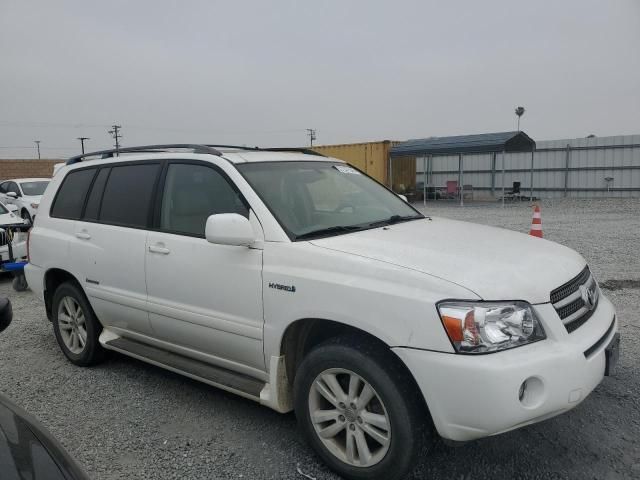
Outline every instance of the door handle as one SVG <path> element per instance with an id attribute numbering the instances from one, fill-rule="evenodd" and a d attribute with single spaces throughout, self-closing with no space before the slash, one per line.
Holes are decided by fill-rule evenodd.
<path id="1" fill-rule="evenodd" d="M 84 231 L 79 231 L 81 232 L 76 232 L 75 235 L 77 238 L 85 240 L 89 240 L 91 237 L 91 236 L 88 232 Z"/>
<path id="2" fill-rule="evenodd" d="M 152 253 L 157 253 L 166 255 L 170 253 L 170 249 L 160 245 L 149 245 L 148 250 Z"/>

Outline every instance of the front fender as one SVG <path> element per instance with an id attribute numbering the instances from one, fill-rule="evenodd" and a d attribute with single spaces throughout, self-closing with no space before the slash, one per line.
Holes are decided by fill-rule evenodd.
<path id="1" fill-rule="evenodd" d="M 315 246 L 307 242 L 287 243 L 267 243 L 264 252 L 263 283 L 265 357 L 278 356 L 283 335 L 287 327 L 297 320 L 307 318 L 327 319 L 360 329 L 376 337 L 389 346 L 403 346 L 448 352 L 452 352 L 452 347 L 438 316 L 435 304 L 445 298 L 478 298 L 474 293 L 460 286 L 426 274 L 383 262 Z"/>

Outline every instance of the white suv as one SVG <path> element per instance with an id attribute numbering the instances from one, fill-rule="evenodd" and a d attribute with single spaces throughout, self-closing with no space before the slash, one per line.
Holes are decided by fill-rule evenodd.
<path id="1" fill-rule="evenodd" d="M 582 256 L 562 245 L 506 230 L 425 216 L 376 181 L 341 161 L 305 151 L 264 150 L 195 145 L 134 147 L 111 159 L 111 151 L 74 158 L 55 176 L 42 201 L 30 239 L 30 262 L 25 271 L 32 290 L 43 299 L 61 350 L 74 364 L 87 366 L 102 359 L 105 349 L 117 351 L 246 397 L 283 413 L 293 409 L 309 442 L 330 467 L 348 479 L 398 479 L 410 471 L 425 446 L 437 434 L 451 441 L 465 441 L 496 434 L 546 419 L 575 407 L 613 370 L 618 355 L 619 337 L 613 305 L 602 295 Z"/>

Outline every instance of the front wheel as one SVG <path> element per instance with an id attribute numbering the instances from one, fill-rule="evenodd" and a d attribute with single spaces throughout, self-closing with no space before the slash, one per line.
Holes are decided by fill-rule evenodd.
<path id="1" fill-rule="evenodd" d="M 25 209 L 24 208 L 21 212 L 21 217 L 26 223 L 30 224 L 34 223 L 32 221 L 32 218 L 29 212 Z"/>
<path id="2" fill-rule="evenodd" d="M 302 362 L 295 378 L 295 407 L 299 425 L 313 448 L 333 470 L 348 479 L 381 479 L 390 480 L 403 478 L 413 469 L 430 433 L 430 419 L 413 381 L 392 353 L 373 343 L 341 338 L 313 349 Z"/>

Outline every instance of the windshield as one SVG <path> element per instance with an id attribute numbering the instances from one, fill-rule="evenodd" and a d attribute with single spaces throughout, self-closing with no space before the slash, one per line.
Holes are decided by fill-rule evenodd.
<path id="1" fill-rule="evenodd" d="M 404 201 L 369 177 L 346 164 L 333 162 L 293 162 L 262 162 L 237 165 L 238 169 L 271 211 L 292 239 L 299 239 L 335 235 L 424 217 Z"/>
<path id="2" fill-rule="evenodd" d="M 9 212 L 1 202 L 0 204 L 0 215 L 6 214 L 9 213 Z"/>
<path id="3" fill-rule="evenodd" d="M 20 185 L 24 195 L 27 196 L 36 196 L 43 195 L 46 188 L 50 181 L 35 181 L 33 182 L 21 182 Z"/>

